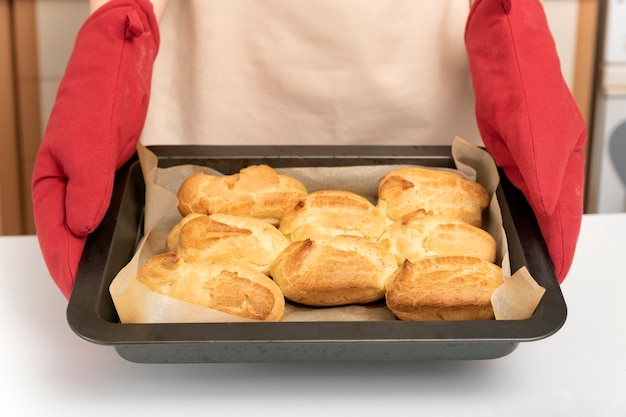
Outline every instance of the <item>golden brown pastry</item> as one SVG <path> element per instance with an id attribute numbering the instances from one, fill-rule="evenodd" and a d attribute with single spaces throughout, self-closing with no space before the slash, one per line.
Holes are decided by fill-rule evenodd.
<path id="1" fill-rule="evenodd" d="M 376 240 L 384 232 L 388 221 L 383 212 L 378 209 L 369 201 L 356 193 L 340 190 L 323 190 L 309 194 L 284 214 L 280 221 L 279 230 L 292 241 L 304 240 L 308 238 L 314 239 L 323 236 L 348 235 L 358 236 Z"/>
<path id="2" fill-rule="evenodd" d="M 389 279 L 387 283 L 386 304 L 395 316 L 402 320 L 476 320 L 493 319 L 494 315 L 490 298 L 492 293 L 503 281 L 501 268 L 494 264 L 474 257 L 460 256 L 436 256 L 421 259 L 415 262 L 405 261 Z"/>
<path id="3" fill-rule="evenodd" d="M 290 208 L 307 195 L 307 191 L 303 184 L 294 178 L 279 174 L 272 168 L 266 165 L 252 165 L 241 170 L 235 174 L 224 176 L 217 176 L 200 173 L 193 174 L 184 181 L 179 188 L 177 195 L 179 202 L 178 209 L 183 217 L 191 213 L 211 214 L 220 213 L 260 218 L 274 225 L 278 225 L 279 220 L 285 211 Z"/>
<path id="4" fill-rule="evenodd" d="M 182 218 L 175 226 L 171 229 L 166 238 L 166 251 L 178 251 L 180 232 L 183 226 L 184 226 L 190 221 L 194 219 L 205 215 L 197 213 L 190 213 Z"/>
<path id="5" fill-rule="evenodd" d="M 380 239 L 379 243 L 395 255 L 398 264 L 402 263 L 406 258 L 413 263 L 422 257 L 440 255 L 461 255 L 478 257 L 490 262 L 495 262 L 496 256 L 496 241 L 487 231 L 457 219 L 451 218 L 422 210 L 418 210 L 405 215 L 399 220 L 390 225 Z"/>
<path id="6" fill-rule="evenodd" d="M 188 262 L 172 251 L 154 256 L 138 270 L 137 279 L 153 291 L 157 293 L 247 319 L 267 321 L 280 321 L 284 314 L 284 298 L 280 290 L 269 277 L 249 267 L 240 264 L 199 260 Z"/>
<path id="7" fill-rule="evenodd" d="M 189 262 L 198 259 L 243 263 L 265 274 L 269 274 L 270 267 L 278 255 L 289 243 L 286 237 L 274 226 L 262 220 L 256 218 L 224 214 L 200 215 L 192 213 L 181 220 L 178 225 L 174 227 L 167 237 L 168 250 L 175 251 Z"/>
<path id="8" fill-rule="evenodd" d="M 330 237 L 321 237 L 314 240 L 309 239 L 292 243 L 280 254 L 271 269 L 271 275 L 287 299 L 310 306 L 332 306 L 367 303 L 382 299 L 385 293 L 385 281 L 398 268 L 394 257 L 378 244 L 368 239 L 355 236 L 342 235 Z"/>
<path id="9" fill-rule="evenodd" d="M 409 167 L 394 170 L 385 175 L 379 182 L 378 199 L 377 206 L 386 213 L 388 217 L 394 221 L 409 213 L 420 209 L 460 219 L 475 226 L 482 226 L 482 212 L 488 206 L 490 198 L 485 188 L 478 183 L 464 179 L 461 175 L 455 172 L 418 167 Z"/>

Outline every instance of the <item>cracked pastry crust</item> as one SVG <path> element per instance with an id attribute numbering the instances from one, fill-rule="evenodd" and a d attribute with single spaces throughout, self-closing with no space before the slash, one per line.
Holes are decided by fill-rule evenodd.
<path id="1" fill-rule="evenodd" d="M 402 320 L 486 320 L 495 318 L 491 302 L 491 294 L 503 281 L 502 269 L 494 264 L 474 257 L 464 256 L 435 256 L 421 259 L 415 262 L 405 261 L 389 279 L 387 283 L 386 304 L 395 316 Z"/>
<path id="2" fill-rule="evenodd" d="M 292 243 L 280 254 L 271 269 L 271 275 L 287 299 L 302 304 L 319 307 L 369 303 L 384 298 L 386 279 L 396 270 L 397 265 L 392 254 L 376 243 L 363 237 L 341 235 L 321 237 L 314 240 L 308 239 Z"/>
<path id="3" fill-rule="evenodd" d="M 167 252 L 155 256 L 146 262 L 140 269 L 136 278 L 153 291 L 157 293 L 247 319 L 266 321 L 280 321 L 284 314 L 285 302 L 283 294 L 278 287 L 268 276 L 245 265 L 225 262 L 215 262 L 208 260 L 199 260 L 188 262 L 174 252 Z"/>
<path id="4" fill-rule="evenodd" d="M 378 199 L 377 205 L 392 220 L 399 220 L 405 215 L 419 209 L 459 219 L 475 226 L 482 226 L 482 211 L 489 205 L 490 200 L 489 195 L 485 188 L 479 183 L 465 179 L 459 173 L 443 170 L 438 170 L 420 167 L 397 168 L 383 176 L 379 182 Z"/>
<path id="5" fill-rule="evenodd" d="M 191 213 L 209 214 L 220 213 L 253 217 L 265 220 L 274 225 L 278 225 L 280 219 L 285 211 L 293 206 L 307 195 L 307 191 L 304 185 L 296 179 L 285 175 L 280 175 L 272 168 L 266 165 L 252 165 L 242 169 L 238 173 L 224 176 L 209 175 L 201 172 L 196 173 L 185 179 L 179 188 L 177 195 L 179 203 L 177 208 L 183 217 Z"/>

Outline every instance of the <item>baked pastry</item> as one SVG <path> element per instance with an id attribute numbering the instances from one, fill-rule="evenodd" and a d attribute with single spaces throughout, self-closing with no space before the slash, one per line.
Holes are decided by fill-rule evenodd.
<path id="1" fill-rule="evenodd" d="M 294 178 L 279 174 L 272 168 L 266 165 L 252 165 L 241 170 L 235 174 L 224 176 L 216 176 L 198 172 L 185 179 L 179 188 L 177 195 L 179 201 L 178 209 L 183 217 L 191 213 L 211 214 L 220 213 L 260 218 L 274 225 L 278 225 L 279 220 L 285 211 L 290 208 L 307 195 L 307 191 L 304 185 Z"/>
<path id="2" fill-rule="evenodd" d="M 494 264 L 474 257 L 460 256 L 436 256 L 421 259 L 415 262 L 405 261 L 389 279 L 387 283 L 386 302 L 388 307 L 396 317 L 402 320 L 475 320 L 494 319 L 494 314 L 490 299 L 493 292 L 503 281 L 502 269 Z"/>
<path id="3" fill-rule="evenodd" d="M 201 215 L 193 213 L 184 218 L 172 229 L 167 238 L 168 250 L 175 251 L 187 261 L 193 261 L 197 259 L 243 263 L 265 274 L 269 274 L 270 267 L 278 255 L 289 243 L 286 237 L 274 226 L 260 219 L 251 217 L 237 216 L 225 214 Z"/>
<path id="4" fill-rule="evenodd" d="M 379 199 L 377 205 L 392 220 L 398 220 L 408 213 L 421 209 L 450 217 L 457 218 L 475 226 L 482 226 L 482 212 L 489 204 L 490 198 L 485 188 L 480 184 L 466 179 L 456 172 L 419 167 L 409 167 L 396 169 L 383 176 L 379 182 L 378 195 Z"/>
<path id="5" fill-rule="evenodd" d="M 182 218 L 175 226 L 171 229 L 166 238 L 166 251 L 177 251 L 179 244 L 179 238 L 181 229 L 190 221 L 194 219 L 205 215 L 198 213 L 190 213 Z"/>
<path id="6" fill-rule="evenodd" d="M 496 241 L 489 233 L 478 227 L 469 224 L 460 220 L 421 210 L 417 210 L 406 215 L 389 226 L 378 242 L 393 253 L 399 265 L 406 259 L 412 262 L 424 257 L 439 255 L 461 255 L 477 257 L 493 263 L 496 259 Z"/>
<path id="7" fill-rule="evenodd" d="M 285 300 L 280 290 L 269 277 L 245 265 L 204 260 L 187 261 L 173 252 L 167 252 L 153 257 L 138 270 L 137 279 L 153 291 L 157 293 L 247 319 L 266 321 L 280 321 L 284 314 Z"/>
<path id="8" fill-rule="evenodd" d="M 376 240 L 384 232 L 388 221 L 384 213 L 378 209 L 367 199 L 355 193 L 341 190 L 323 190 L 310 193 L 284 214 L 280 221 L 279 230 L 292 241 L 297 241 L 324 236 L 347 235 L 358 236 Z"/>
<path id="9" fill-rule="evenodd" d="M 293 242 L 279 255 L 271 269 L 271 275 L 287 299 L 299 303 L 311 306 L 332 306 L 367 303 L 382 299 L 385 293 L 385 281 L 398 268 L 394 257 L 380 245 L 366 238 L 346 235 L 320 237 L 314 240 L 309 239 Z"/>

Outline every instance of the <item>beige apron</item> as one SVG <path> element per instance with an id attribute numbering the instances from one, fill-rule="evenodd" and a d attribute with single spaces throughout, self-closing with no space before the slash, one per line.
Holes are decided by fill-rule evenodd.
<path id="1" fill-rule="evenodd" d="M 456 134 L 478 145 L 481 141 L 475 124 L 473 95 L 463 38 L 470 0 L 171 0 L 161 23 L 162 41 L 154 72 L 152 96 L 142 142 L 147 144 L 450 144 Z"/>

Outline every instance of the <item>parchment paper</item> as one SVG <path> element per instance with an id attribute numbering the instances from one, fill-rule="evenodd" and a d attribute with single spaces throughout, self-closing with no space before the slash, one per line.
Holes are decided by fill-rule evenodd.
<path id="1" fill-rule="evenodd" d="M 146 186 L 146 200 L 144 228 L 146 232 L 133 258 L 117 275 L 110 286 L 110 292 L 119 316 L 122 323 L 228 322 L 252 321 L 157 294 L 135 279 L 139 267 L 153 256 L 165 251 L 165 239 L 171 228 L 182 219 L 178 211 L 176 194 L 181 183 L 194 172 L 200 171 L 217 175 L 223 175 L 206 167 L 191 165 L 182 165 L 170 168 L 158 168 L 156 155 L 139 143 L 138 151 Z M 495 239 L 497 244 L 497 264 L 501 265 L 505 276 L 505 283 L 492 294 L 492 302 L 497 319 L 523 319 L 531 316 L 545 291 L 524 268 L 511 275 L 507 243 L 499 205 L 495 193 L 499 180 L 497 169 L 490 154 L 457 136 L 452 143 L 452 154 L 458 171 L 467 178 L 481 183 L 492 197 L 483 226 Z M 351 191 L 363 196 L 373 203 L 377 201 L 378 181 L 383 175 L 400 166 L 368 166 L 350 167 L 324 167 L 277 169 L 279 173 L 292 176 L 302 182 L 309 192 L 327 189 L 341 189 Z M 395 320 L 394 316 L 385 306 L 383 301 L 365 306 L 349 306 L 326 308 L 312 308 L 294 305 L 287 301 L 283 321 L 348 321 Z"/>

